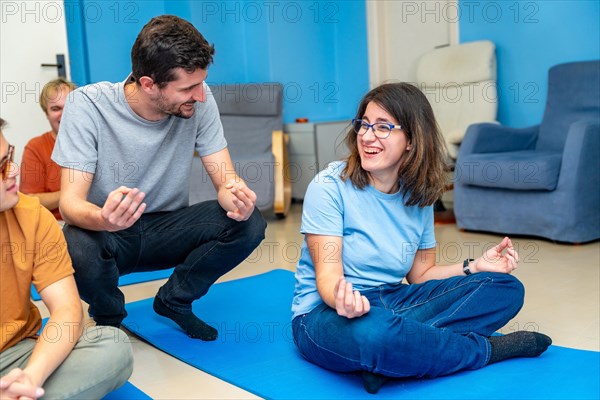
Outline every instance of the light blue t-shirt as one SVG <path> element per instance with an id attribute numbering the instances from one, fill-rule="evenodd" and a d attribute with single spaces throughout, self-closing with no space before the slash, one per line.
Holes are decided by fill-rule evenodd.
<path id="1" fill-rule="evenodd" d="M 305 233 L 342 237 L 342 260 L 345 277 L 358 291 L 390 283 L 401 282 L 411 268 L 417 250 L 436 247 L 434 233 L 433 207 L 404 206 L 401 193 L 390 194 L 382 193 L 369 184 L 363 191 L 355 188 L 349 179 L 344 182 L 339 176 L 346 162 L 334 162 L 316 176 L 309 185 L 304 199 L 301 232 Z M 323 302 L 317 291 L 315 271 L 305 239 L 301 249 L 301 255 L 297 266 L 295 292 L 292 308 L 294 317 L 307 313 Z"/>
<path id="2" fill-rule="evenodd" d="M 88 85 L 71 92 L 66 101 L 52 158 L 60 166 L 94 174 L 87 200 L 102 208 L 109 193 L 121 186 L 140 189 L 145 194 L 146 212 L 173 211 L 189 205 L 189 184 L 195 148 L 201 156 L 210 155 L 227 147 L 216 103 L 206 83 L 207 99 L 205 103 L 195 103 L 195 114 L 189 119 L 171 116 L 159 121 L 149 121 L 142 118 L 133 111 L 125 98 L 124 89 L 126 81 L 117 83 L 103 82 Z"/>

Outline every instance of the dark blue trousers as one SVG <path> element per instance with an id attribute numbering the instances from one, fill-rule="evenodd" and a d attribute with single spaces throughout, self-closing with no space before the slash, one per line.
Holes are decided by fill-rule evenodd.
<path id="1" fill-rule="evenodd" d="M 153 271 L 175 267 L 173 273 L 156 295 L 170 308 L 179 312 L 189 312 L 193 301 L 203 296 L 217 279 L 241 263 L 260 243 L 264 238 L 266 223 L 259 211 L 255 210 L 247 221 L 238 222 L 227 217 L 225 212 L 216 201 L 207 201 L 172 212 L 145 213 L 132 227 L 119 232 L 91 231 L 68 225 L 63 230 L 75 271 L 75 278 L 81 298 L 89 304 L 89 312 L 99 325 L 118 325 L 126 316 L 124 296 L 118 287 L 118 280 L 120 276 L 135 272 Z"/>

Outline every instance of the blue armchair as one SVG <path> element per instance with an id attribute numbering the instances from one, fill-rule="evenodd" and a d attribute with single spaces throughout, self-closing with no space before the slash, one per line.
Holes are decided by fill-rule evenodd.
<path id="1" fill-rule="evenodd" d="M 538 236 L 561 242 L 582 243 L 600 238 L 600 61 L 565 63 L 552 67 L 549 72 L 548 97 L 542 123 L 529 128 L 515 129 L 489 123 L 477 124 L 470 126 L 460 147 L 455 174 L 455 213 L 458 226 L 470 230 Z"/>

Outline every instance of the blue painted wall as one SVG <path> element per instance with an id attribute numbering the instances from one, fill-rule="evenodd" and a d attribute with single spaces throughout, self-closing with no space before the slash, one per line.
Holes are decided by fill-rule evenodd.
<path id="1" fill-rule="evenodd" d="M 209 69 L 208 84 L 262 82 L 266 81 L 279 82 L 284 85 L 284 122 L 292 122 L 295 118 L 306 117 L 313 121 L 325 121 L 352 118 L 360 99 L 368 89 L 369 83 L 365 0 L 347 1 L 277 1 L 273 2 L 241 1 L 208 1 L 180 0 L 101 2 L 89 0 L 66 0 L 66 7 L 72 77 L 76 83 L 83 84 L 105 80 L 116 81 L 124 79 L 131 70 L 130 50 L 137 35 L 145 23 L 154 16 L 166 13 L 178 15 L 192 22 L 216 49 L 215 62 Z"/>
<path id="2" fill-rule="evenodd" d="M 600 2 L 596 0 L 541 1 L 519 1 L 459 0 L 460 19 L 459 23 L 460 43 L 486 39 L 493 41 L 497 47 L 499 102 L 498 120 L 507 126 L 520 127 L 535 125 L 541 121 L 545 105 L 547 89 L 547 73 L 551 66 L 565 62 L 596 59 L 600 59 Z"/>

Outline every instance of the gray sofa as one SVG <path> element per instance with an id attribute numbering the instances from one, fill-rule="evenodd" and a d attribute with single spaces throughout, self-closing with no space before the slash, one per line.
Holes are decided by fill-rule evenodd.
<path id="1" fill-rule="evenodd" d="M 276 205 L 276 181 L 282 181 L 281 175 L 285 165 L 285 160 L 279 160 L 275 157 L 281 153 L 286 153 L 285 148 L 273 148 L 274 140 L 277 147 L 286 146 L 282 131 L 282 85 L 277 83 L 258 83 L 256 84 L 238 84 L 210 86 L 213 95 L 219 110 L 229 151 L 237 173 L 257 195 L 257 206 L 261 211 L 274 209 Z M 192 164 L 192 178 L 190 182 L 190 204 L 208 200 L 216 199 L 216 192 L 200 159 L 197 155 Z M 275 213 L 286 215 L 288 204 L 275 209 Z"/>

